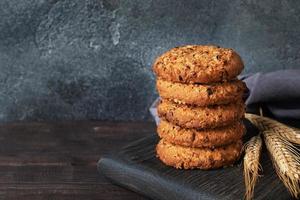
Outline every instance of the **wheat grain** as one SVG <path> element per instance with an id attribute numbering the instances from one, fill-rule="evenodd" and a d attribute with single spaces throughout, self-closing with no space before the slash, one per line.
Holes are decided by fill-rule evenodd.
<path id="1" fill-rule="evenodd" d="M 290 142 L 300 145 L 300 133 L 299 129 L 291 127 L 288 126 L 275 120 L 269 118 L 256 115 L 248 113 L 247 114 L 246 112 L 245 117 L 249 120 L 261 131 L 268 130 L 272 130 L 276 131 L 279 135 Z"/>
<path id="2" fill-rule="evenodd" d="M 262 170 L 261 166 L 259 162 L 261 153 L 262 145 L 262 140 L 260 136 L 259 135 L 253 137 L 246 143 L 244 147 L 245 151 L 244 162 L 243 161 L 244 167 L 244 178 L 246 190 L 245 195 L 245 200 L 249 200 L 253 198 L 254 190 L 255 185 L 258 178 L 258 174 L 260 170 Z"/>
<path id="3" fill-rule="evenodd" d="M 271 159 L 278 175 L 284 184 L 293 196 L 297 198 L 300 197 L 300 156 L 298 151 L 293 144 L 286 140 L 281 137 L 280 136 L 277 129 L 269 130 L 263 131 L 264 140 L 267 148 L 271 157 Z"/>

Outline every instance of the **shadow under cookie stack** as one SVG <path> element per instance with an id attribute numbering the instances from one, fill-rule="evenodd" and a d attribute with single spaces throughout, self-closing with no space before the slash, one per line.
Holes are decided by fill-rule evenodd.
<path id="1" fill-rule="evenodd" d="M 158 158 L 167 165 L 182 169 L 190 169 L 194 168 L 205 169 L 212 169 L 232 165 L 238 160 L 241 154 L 242 146 L 242 138 L 245 132 L 245 128 L 241 120 L 244 116 L 245 110 L 243 99 L 243 94 L 246 88 L 245 84 L 236 78 L 243 69 L 243 63 L 239 55 L 231 49 L 216 47 L 218 46 L 206 46 L 188 45 L 174 48 L 157 58 L 153 66 L 153 70 L 157 76 L 157 81 L 156 86 L 161 99 L 157 109 L 160 120 L 157 130 L 158 134 L 161 138 L 156 148 Z"/>

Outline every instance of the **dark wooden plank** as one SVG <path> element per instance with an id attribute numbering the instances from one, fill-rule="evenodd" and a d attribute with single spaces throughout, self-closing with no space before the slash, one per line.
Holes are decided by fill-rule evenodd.
<path id="1" fill-rule="evenodd" d="M 119 199 L 145 199 L 145 198 L 137 194 L 125 189 L 113 185 L 109 183 L 95 184 L 87 184 L 83 183 L 79 184 L 72 184 L 70 183 L 62 184 L 59 182 L 50 184 L 36 183 L 26 183 L 14 184 L 0 185 L 0 199 L 28 199 L 32 200 L 37 199 L 114 199 L 112 200 Z"/>
<path id="2" fill-rule="evenodd" d="M 96 163 L 100 156 L 107 153 L 118 149 L 131 141 L 148 135 L 156 129 L 154 123 L 122 123 L 100 122 L 65 122 L 57 123 L 53 122 L 51 123 L 16 123 L 0 125 L 0 199 L 108 199 L 145 199 L 142 196 L 114 185 L 101 175 L 97 173 Z"/>
<path id="3" fill-rule="evenodd" d="M 146 199 L 146 198 L 138 194 L 125 189 L 121 188 L 117 186 L 113 186 L 99 185 L 101 186 L 89 185 L 84 186 L 82 185 L 77 186 L 75 185 L 61 185 L 57 184 L 56 183 L 56 187 L 49 185 L 37 186 L 37 184 L 35 188 L 33 184 L 31 187 L 21 186 L 16 186 L 5 188 L 5 190 L 0 190 L 0 199 L 6 200 L 9 199 L 15 200 L 19 199 L 22 200 L 26 199 L 31 200 L 49 200 L 47 199 L 56 200 L 63 200 L 67 199 L 78 200 L 94 200 L 92 199 L 99 200 L 105 200 L 110 199 L 115 200 Z M 64 187 L 63 188 L 57 187 L 58 186 Z"/>
<path id="4" fill-rule="evenodd" d="M 233 167 L 221 169 L 205 171 L 201 170 L 179 170 L 163 165 L 155 156 L 155 146 L 158 141 L 157 134 L 153 135 L 135 142 L 122 149 L 118 154 L 108 155 L 104 157 L 99 161 L 98 168 L 100 173 L 104 174 L 115 183 L 147 196 L 155 199 L 168 200 L 166 199 L 183 200 L 197 199 L 229 200 L 242 199 L 245 191 L 244 187 L 243 172 L 241 162 L 239 162 Z M 278 178 L 267 155 L 265 150 L 261 160 L 263 169 L 263 177 L 260 178 L 255 191 L 255 199 L 262 200 L 268 199 L 285 200 L 290 200 L 291 196 Z M 255 129 L 247 122 L 247 137 L 257 134 Z"/>

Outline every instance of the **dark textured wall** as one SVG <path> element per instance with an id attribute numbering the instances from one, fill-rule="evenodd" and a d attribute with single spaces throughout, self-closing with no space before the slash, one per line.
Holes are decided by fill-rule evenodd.
<path id="1" fill-rule="evenodd" d="M 67 0 L 63 1 L 29 0 L 0 0 L 0 121 L 37 120 L 64 120 L 97 119 L 126 120 L 149 120 L 148 108 L 156 96 L 151 66 L 154 58 L 171 47 L 186 44 L 202 44 L 213 43 L 236 49 L 242 57 L 246 65 L 245 72 L 268 71 L 289 68 L 298 68 L 300 59 L 300 1 L 296 0 L 275 1 L 271 0 L 249 0 L 245 1 L 235 0 L 209 0 L 205 1 L 197 0 L 190 1 L 182 0 L 149 0 L 145 1 L 127 0 Z"/>

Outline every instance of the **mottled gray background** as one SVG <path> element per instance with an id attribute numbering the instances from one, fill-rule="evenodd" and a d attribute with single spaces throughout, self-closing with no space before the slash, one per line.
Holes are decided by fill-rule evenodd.
<path id="1" fill-rule="evenodd" d="M 157 95 L 154 86 L 155 78 L 150 70 L 154 58 L 171 47 L 186 44 L 202 44 L 213 43 L 236 49 L 242 57 L 246 65 L 246 72 L 269 71 L 279 69 L 298 68 L 300 59 L 300 0 L 275 1 L 271 0 L 249 0 L 245 1 L 235 0 L 195 0 L 191 1 L 183 0 L 149 0 L 145 1 L 127 0 L 67 0 L 63 1 L 29 0 L 0 0 L 0 122 L 14 121 L 53 120 L 83 120 L 87 119 L 104 120 L 150 120 L 148 108 Z"/>

